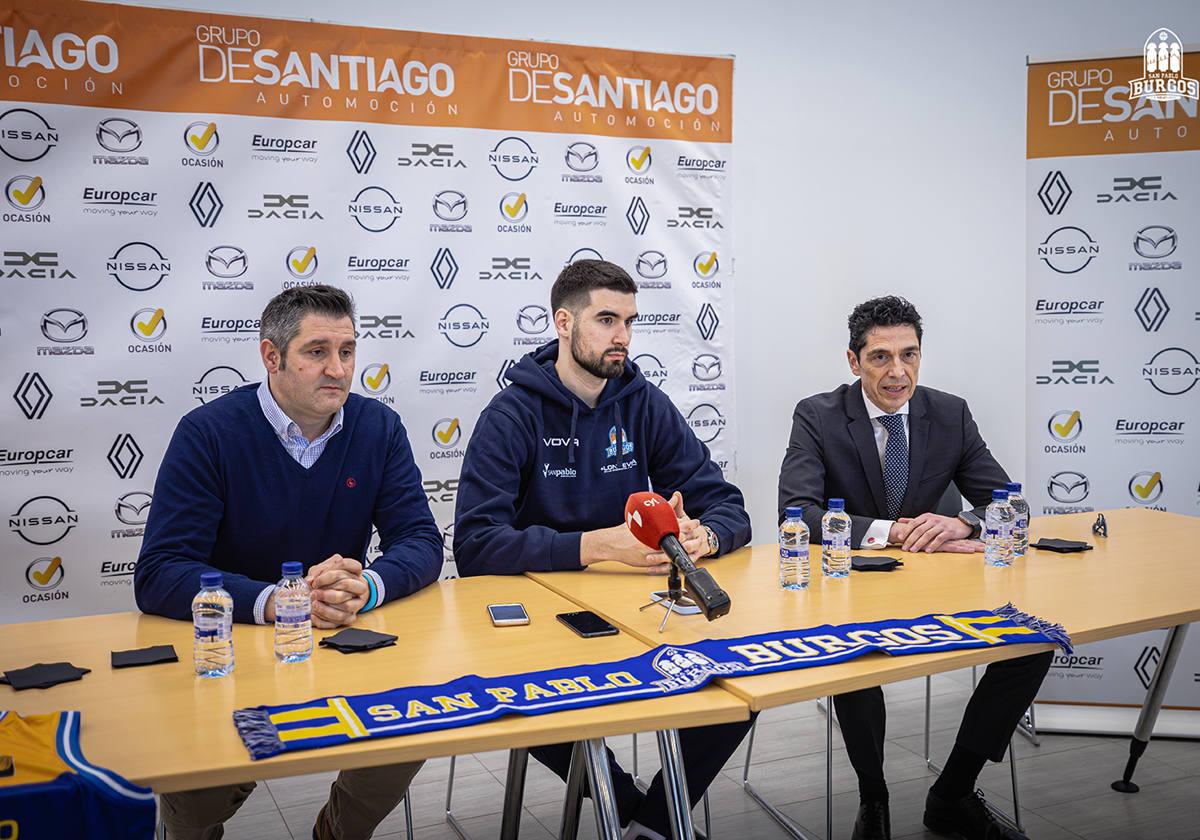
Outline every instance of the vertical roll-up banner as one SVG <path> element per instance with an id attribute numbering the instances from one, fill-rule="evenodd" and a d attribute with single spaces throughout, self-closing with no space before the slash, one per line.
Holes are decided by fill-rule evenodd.
<path id="1" fill-rule="evenodd" d="M 1031 62 L 1028 68 L 1027 147 L 1027 493 L 1035 516 L 1135 506 L 1196 516 L 1200 510 L 1200 214 L 1200 53 L 1188 51 L 1175 31 L 1162 27 L 1146 36 L 1141 53 L 1119 58 Z M 1058 655 L 1039 695 L 1036 710 L 1038 729 L 1129 733 L 1163 651 L 1164 630 L 1079 647 L 1070 655 Z M 1173 674 L 1156 734 L 1200 737 L 1200 634 L 1192 632 Z M 1130 596 L 1136 598 L 1138 566 L 1129 564 Z M 1197 546 L 1179 545 L 1180 555 L 1197 558 Z"/>
<path id="2" fill-rule="evenodd" d="M 359 344 L 354 390 L 400 412 L 447 548 L 444 576 L 455 575 L 449 551 L 461 459 L 483 406 L 507 383 L 503 374 L 521 356 L 555 336 L 547 295 L 560 269 L 575 259 L 603 257 L 626 268 L 641 287 L 631 355 L 654 386 L 664 389 L 731 479 L 736 473 L 733 362 L 731 171 L 733 60 L 57 0 L 15 0 L 0 11 L 0 184 L 4 184 L 0 310 L 0 499 L 6 524 L 0 536 L 0 621 L 10 622 L 130 609 L 132 576 L 160 457 L 184 413 L 264 374 L 258 352 L 258 319 L 267 300 L 287 287 L 320 282 L 345 287 L 357 299 Z"/>

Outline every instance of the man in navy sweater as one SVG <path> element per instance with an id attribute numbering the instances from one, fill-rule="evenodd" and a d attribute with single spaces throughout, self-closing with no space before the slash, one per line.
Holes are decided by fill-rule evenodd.
<path id="1" fill-rule="evenodd" d="M 327 285 L 289 289 L 271 300 L 262 314 L 260 351 L 267 375 L 263 383 L 242 386 L 181 418 L 161 464 L 133 583 L 140 610 L 186 621 L 202 572 L 220 570 L 234 602 L 234 620 L 262 624 L 274 621 L 274 584 L 282 561 L 302 561 L 312 590 L 312 619 L 316 627 L 331 628 L 353 624 L 357 614 L 421 589 L 436 580 L 442 562 L 440 534 L 431 515 L 403 425 L 395 411 L 350 392 L 355 362 L 354 309 L 347 293 Z M 345 840 L 368 838 L 401 799 L 421 763 L 414 763 L 340 772 L 313 829 L 313 838 Z M 172 840 L 215 840 L 223 835 L 223 825 L 256 787 L 254 782 L 161 796 L 163 818 Z M 380 533 L 382 554 L 366 569 L 362 562 L 374 525 Z"/>
<path id="2" fill-rule="evenodd" d="M 551 306 L 558 338 L 526 356 L 506 374 L 512 384 L 497 395 L 481 415 L 465 456 L 458 490 L 454 552 L 462 576 L 583 569 L 597 562 L 620 562 L 652 574 L 666 574 L 667 557 L 640 544 L 623 522 L 626 497 L 649 486 L 669 497 L 680 523 L 682 545 L 694 559 L 730 552 L 750 542 L 751 528 L 741 492 L 727 481 L 666 394 L 651 385 L 627 357 L 636 310 L 636 285 L 621 267 L 599 260 L 579 260 L 562 270 L 551 291 Z M 681 743 L 689 791 L 694 805 L 749 730 L 748 722 L 682 730 Z M 661 772 L 644 797 L 610 754 L 621 822 L 630 826 L 627 837 L 660 840 L 670 832 Z M 531 753 L 565 779 L 572 747 L 563 744 L 533 749 Z M 690 518 L 684 511 L 683 497 L 700 519 Z"/>

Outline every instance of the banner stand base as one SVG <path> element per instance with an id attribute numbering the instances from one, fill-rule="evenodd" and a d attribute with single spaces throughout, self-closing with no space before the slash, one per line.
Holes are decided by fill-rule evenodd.
<path id="1" fill-rule="evenodd" d="M 1099 706 L 1035 703 L 1038 733 L 1084 734 L 1128 736 L 1133 732 L 1140 711 L 1140 707 Z M 1176 738 L 1200 740 L 1200 716 L 1195 711 L 1163 708 L 1159 714 L 1152 738 Z M 1153 752 L 1153 740 L 1148 751 Z"/>

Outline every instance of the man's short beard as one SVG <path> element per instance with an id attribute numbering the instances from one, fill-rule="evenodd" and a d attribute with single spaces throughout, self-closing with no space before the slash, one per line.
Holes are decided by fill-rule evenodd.
<path id="1" fill-rule="evenodd" d="M 584 355 L 577 339 L 577 334 L 573 334 L 571 338 L 570 350 L 574 361 L 582 368 L 595 377 L 601 379 L 614 379 L 620 377 L 624 370 L 624 358 L 618 361 L 607 361 L 604 356 L 610 352 L 624 352 L 617 348 L 608 348 L 595 358 L 589 358 Z"/>

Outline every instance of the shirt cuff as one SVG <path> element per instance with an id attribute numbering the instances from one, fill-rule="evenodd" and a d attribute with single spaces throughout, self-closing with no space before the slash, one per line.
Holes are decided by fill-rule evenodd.
<path id="1" fill-rule="evenodd" d="M 368 577 L 373 584 L 373 597 L 369 599 L 360 612 L 364 612 L 374 608 L 384 603 L 386 598 L 385 591 L 385 587 L 381 574 L 370 569 L 366 569 L 363 573 L 364 577 Z"/>
<path id="2" fill-rule="evenodd" d="M 889 520 L 874 520 L 865 533 L 861 542 L 860 549 L 885 549 L 888 544 L 888 539 L 893 521 Z"/>
<path id="3" fill-rule="evenodd" d="M 265 617 L 265 608 L 268 600 L 275 590 L 275 585 L 267 585 L 260 593 L 256 599 L 253 608 L 253 615 L 254 623 L 261 625 L 267 623 Z"/>

